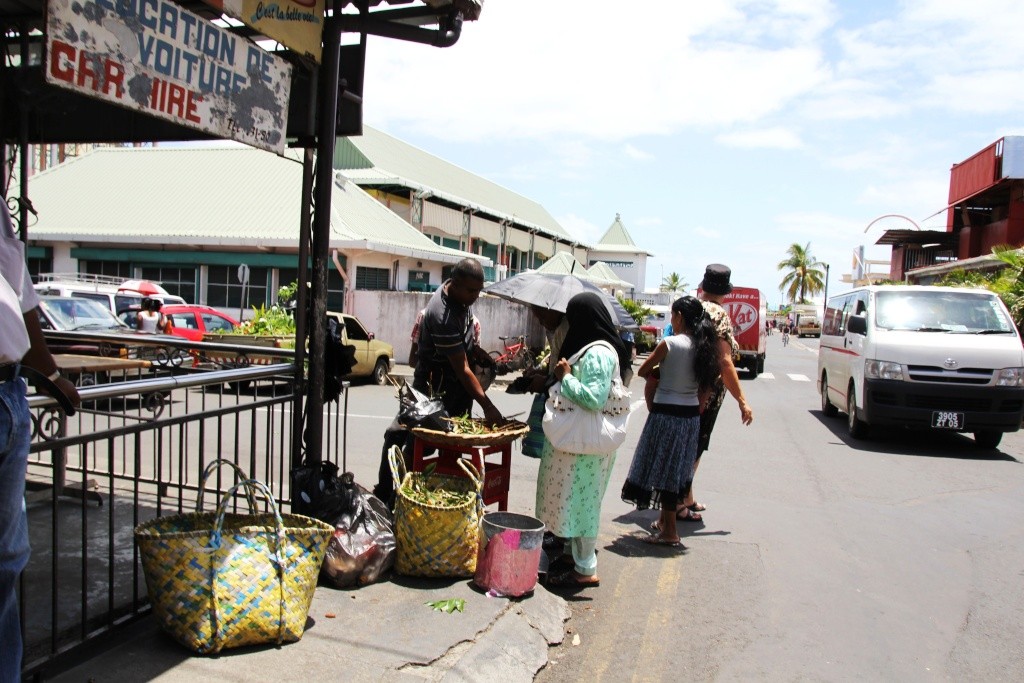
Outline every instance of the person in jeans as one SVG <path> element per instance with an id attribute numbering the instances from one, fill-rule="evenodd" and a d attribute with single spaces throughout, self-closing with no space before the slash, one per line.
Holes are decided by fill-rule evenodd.
<path id="1" fill-rule="evenodd" d="M 18 578 L 28 561 L 30 552 L 25 504 L 25 480 L 31 433 L 31 420 L 26 395 L 26 384 L 21 378 L 22 365 L 34 369 L 50 380 L 43 389 L 50 393 L 62 392 L 76 405 L 79 399 L 73 384 L 61 376 L 43 338 L 37 309 L 39 301 L 26 268 L 24 245 L 16 238 L 6 203 L 0 202 L 0 326 L 4 331 L 0 338 L 0 683 L 13 683 L 21 680 L 22 641 L 17 598 Z"/>

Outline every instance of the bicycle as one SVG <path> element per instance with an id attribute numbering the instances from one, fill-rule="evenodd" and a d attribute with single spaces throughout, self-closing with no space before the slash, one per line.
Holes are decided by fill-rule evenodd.
<path id="1" fill-rule="evenodd" d="M 521 370 L 532 366 L 534 361 L 533 355 L 526 343 L 527 335 L 515 335 L 513 336 L 503 336 L 499 337 L 503 343 L 504 347 L 503 351 L 491 351 L 489 355 L 499 368 L 505 368 L 509 371 Z M 515 340 L 510 345 L 509 340 Z"/>
<path id="2" fill-rule="evenodd" d="M 788 346 L 790 335 L 788 328 L 784 328 L 782 334 L 782 340 L 783 346 Z"/>

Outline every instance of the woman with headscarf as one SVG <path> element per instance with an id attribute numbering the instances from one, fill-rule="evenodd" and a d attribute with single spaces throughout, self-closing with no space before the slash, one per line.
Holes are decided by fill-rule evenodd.
<path id="1" fill-rule="evenodd" d="M 564 452 L 556 449 L 545 439 L 539 468 L 536 501 L 536 515 L 554 535 L 567 539 L 564 556 L 551 564 L 547 585 L 585 587 L 598 585 L 596 549 L 602 499 L 606 490 L 616 453 L 602 455 Z M 586 410 L 600 410 L 607 401 L 616 369 L 621 379 L 630 367 L 631 360 L 601 296 L 592 292 L 577 294 L 569 301 L 565 315 L 568 327 L 554 371 L 555 378 L 561 381 L 561 395 Z M 585 352 L 571 365 L 567 361 L 581 351 Z"/>
<path id="2" fill-rule="evenodd" d="M 622 499 L 635 504 L 638 509 L 648 509 L 653 503 L 661 506 L 661 517 L 654 527 L 656 533 L 644 538 L 646 542 L 676 546 L 680 544 L 676 523 L 677 505 L 686 483 L 691 479 L 698 446 L 701 407 L 709 396 L 718 376 L 719 354 L 714 327 L 701 302 L 694 297 L 684 296 L 673 302 L 671 322 L 674 334 L 663 339 L 638 370 L 639 376 L 646 378 L 659 366 L 660 379 L 649 415 L 637 446 L 627 479 L 622 490 Z"/>

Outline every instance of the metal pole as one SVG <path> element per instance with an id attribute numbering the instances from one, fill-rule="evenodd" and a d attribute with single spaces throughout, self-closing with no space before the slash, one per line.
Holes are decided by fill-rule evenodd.
<path id="1" fill-rule="evenodd" d="M 340 56 L 340 15 L 336 14 L 326 20 L 319 83 L 319 100 L 317 130 L 316 182 L 314 192 L 315 207 L 311 254 L 311 303 L 309 315 L 309 379 L 307 390 L 306 428 L 304 438 L 306 463 L 311 464 L 322 462 L 323 400 L 325 362 L 327 259 L 330 232 L 331 200 L 334 185 L 333 158 L 336 142 L 336 134 Z"/>
<path id="2" fill-rule="evenodd" d="M 302 342 L 296 344 L 294 363 L 294 376 L 295 396 L 292 414 L 292 464 L 295 468 L 301 464 L 303 453 L 303 408 L 307 384 L 305 378 L 305 360 L 306 356 L 305 343 L 308 331 L 308 291 L 309 271 L 308 264 L 310 257 L 312 192 L 314 175 L 314 150 L 306 147 L 303 151 L 302 207 L 300 221 L 300 232 L 297 293 L 295 313 L 296 323 L 296 339 Z M 311 100 L 311 109 L 315 107 L 315 95 Z"/>

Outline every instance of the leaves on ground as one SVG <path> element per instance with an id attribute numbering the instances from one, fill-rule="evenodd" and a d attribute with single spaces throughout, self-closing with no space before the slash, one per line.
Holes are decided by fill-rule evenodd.
<path id="1" fill-rule="evenodd" d="M 436 611 L 441 611 L 446 613 L 459 612 L 464 612 L 465 600 L 461 598 L 451 598 L 449 599 L 427 602 L 426 604 Z"/>

